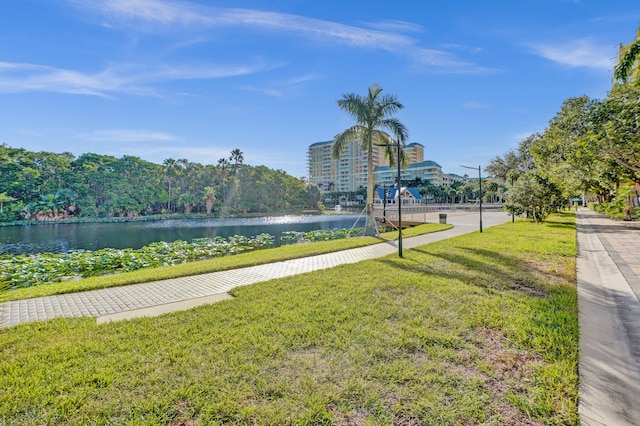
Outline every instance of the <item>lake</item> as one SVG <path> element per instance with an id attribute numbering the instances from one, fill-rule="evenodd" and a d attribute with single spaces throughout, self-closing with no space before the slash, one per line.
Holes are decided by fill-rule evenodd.
<path id="1" fill-rule="evenodd" d="M 94 250 L 105 248 L 139 248 L 152 242 L 181 240 L 190 241 L 195 238 L 228 237 L 234 235 L 252 236 L 267 233 L 275 237 L 275 246 L 281 245 L 281 236 L 284 231 L 310 231 L 324 229 L 364 227 L 364 218 L 353 215 L 292 215 L 275 217 L 218 219 L 168 219 L 155 221 L 111 223 L 52 224 L 0 227 L 0 254 L 29 254 L 47 252 L 64 253 L 77 249 Z"/>

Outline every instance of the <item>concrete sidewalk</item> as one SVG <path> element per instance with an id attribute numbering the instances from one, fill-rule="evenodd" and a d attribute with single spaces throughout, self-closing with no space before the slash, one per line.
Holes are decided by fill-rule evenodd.
<path id="1" fill-rule="evenodd" d="M 380 244 L 349 250 L 239 269 L 133 285 L 0 303 L 0 327 L 7 327 L 26 322 L 46 320 L 58 317 L 72 317 L 87 316 L 96 317 L 99 323 L 143 316 L 152 316 L 214 302 L 229 297 L 226 293 L 233 288 L 283 277 L 332 267 L 342 264 L 353 263 L 397 253 L 397 246 L 395 242 Z M 450 216 L 448 222 L 455 226 L 450 230 L 409 238 L 403 239 L 403 249 L 409 249 L 433 242 L 475 231 L 479 229 L 479 214 L 474 214 Z M 488 227 L 506 222 L 510 219 L 504 212 L 483 213 L 483 226 Z"/>
<path id="2" fill-rule="evenodd" d="M 577 274 L 580 332 L 580 358 L 579 365 L 580 387 L 579 413 L 582 425 L 640 425 L 640 228 L 635 224 L 612 220 L 586 209 L 579 209 L 576 217 L 578 245 Z"/>

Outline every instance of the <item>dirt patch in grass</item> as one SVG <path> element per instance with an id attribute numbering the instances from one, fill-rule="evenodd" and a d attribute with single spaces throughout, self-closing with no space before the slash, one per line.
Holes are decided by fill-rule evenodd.
<path id="1" fill-rule="evenodd" d="M 536 297 L 545 297 L 547 294 L 545 289 L 537 285 L 529 280 L 521 278 L 515 278 L 513 282 L 509 285 L 509 289 L 525 293 L 529 296 Z"/>
<path id="2" fill-rule="evenodd" d="M 513 279 L 508 288 L 517 291 L 524 293 L 529 296 L 536 297 L 546 297 L 550 289 L 559 286 L 563 286 L 569 283 L 575 283 L 575 279 L 573 275 L 575 268 L 573 258 L 561 259 L 559 260 L 557 255 L 556 259 L 548 260 L 537 258 L 528 258 L 521 261 L 521 269 L 520 274 Z"/>
<path id="3" fill-rule="evenodd" d="M 478 330 L 475 344 L 480 354 L 479 358 L 486 362 L 486 368 L 481 369 L 471 368 L 474 372 L 496 396 L 495 403 L 495 409 L 500 417 L 500 424 L 507 425 L 542 425 L 543 423 L 531 418 L 508 401 L 509 393 L 521 392 L 524 387 L 517 384 L 530 382 L 534 377 L 536 369 L 545 363 L 541 358 L 530 353 L 510 348 L 505 338 L 498 331 L 487 329 Z"/>
<path id="4" fill-rule="evenodd" d="M 575 282 L 575 276 L 573 275 L 575 270 L 575 257 L 560 259 L 558 259 L 559 256 L 555 256 L 555 259 L 528 259 L 524 261 L 527 271 L 532 273 L 536 277 L 538 281 L 546 283 L 547 286 L 552 286 L 561 284 L 565 284 L 568 282 Z"/>

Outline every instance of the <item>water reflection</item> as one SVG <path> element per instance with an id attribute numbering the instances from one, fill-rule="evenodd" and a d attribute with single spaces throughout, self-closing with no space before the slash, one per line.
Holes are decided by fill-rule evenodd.
<path id="1" fill-rule="evenodd" d="M 275 246 L 281 245 L 281 234 L 286 231 L 308 231 L 324 229 L 360 227 L 364 226 L 364 219 L 351 215 L 317 215 L 315 216 L 290 216 L 226 219 L 172 219 L 144 222 L 71 224 L 52 224 L 33 226 L 22 226 L 0 227 L 0 254 L 29 254 L 47 252 L 63 253 L 77 249 L 95 250 L 106 247 L 115 248 L 139 248 L 152 242 L 181 240 L 190 241 L 195 238 L 220 236 L 225 238 L 234 235 L 254 236 L 265 232 L 275 237 Z"/>

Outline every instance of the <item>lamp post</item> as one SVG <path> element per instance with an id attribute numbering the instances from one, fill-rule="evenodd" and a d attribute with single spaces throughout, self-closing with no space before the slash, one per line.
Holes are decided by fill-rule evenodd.
<path id="1" fill-rule="evenodd" d="M 479 222 L 479 228 L 481 234 L 483 232 L 482 217 L 482 185 L 481 170 L 481 166 L 475 167 L 473 167 L 461 165 L 461 167 L 469 169 L 476 170 L 477 168 L 479 175 L 479 217 L 480 215 Z"/>
<path id="2" fill-rule="evenodd" d="M 515 221 L 515 209 L 512 203 L 511 208 L 512 212 L 512 223 L 516 222 Z M 510 191 L 514 190 L 513 189 L 514 181 L 514 177 L 512 173 L 511 178 L 511 186 Z"/>
<path id="3" fill-rule="evenodd" d="M 386 200 L 387 198 L 386 185 L 383 185 L 383 223 L 387 224 L 386 223 Z"/>
<path id="4" fill-rule="evenodd" d="M 403 257 L 402 240 L 402 232 L 401 209 L 402 202 L 401 197 L 401 163 L 400 165 L 401 143 L 390 143 L 388 144 L 376 144 L 379 146 L 397 147 L 397 177 L 398 211 L 398 254 L 401 259 Z"/>

